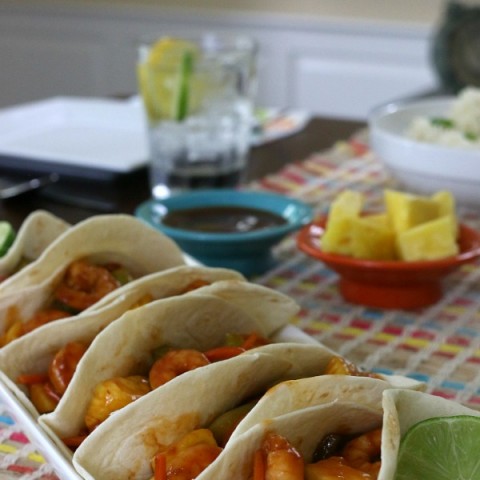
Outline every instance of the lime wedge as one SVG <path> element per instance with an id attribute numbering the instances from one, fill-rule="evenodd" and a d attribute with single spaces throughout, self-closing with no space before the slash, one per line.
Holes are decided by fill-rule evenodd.
<path id="1" fill-rule="evenodd" d="M 189 111 L 190 89 L 190 81 L 193 69 L 193 56 L 191 51 L 186 50 L 183 54 L 180 72 L 179 85 L 175 118 L 178 121 L 182 121 L 187 116 Z"/>
<path id="2" fill-rule="evenodd" d="M 395 480 L 480 480 L 480 457 L 479 450 L 480 428 L 480 417 L 461 415 L 457 416 L 431 418 L 418 423 L 411 427 L 402 438 L 399 451 Z"/>
<path id="3" fill-rule="evenodd" d="M 9 222 L 5 221 L 0 221 L 0 257 L 5 255 L 8 251 L 10 247 L 13 243 L 15 239 L 15 232 L 13 228 Z"/>

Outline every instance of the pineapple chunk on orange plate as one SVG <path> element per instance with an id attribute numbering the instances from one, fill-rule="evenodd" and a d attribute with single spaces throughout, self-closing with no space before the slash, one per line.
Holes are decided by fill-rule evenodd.
<path id="1" fill-rule="evenodd" d="M 317 260 L 321 261 L 339 274 L 339 290 L 346 301 L 373 307 L 393 309 L 413 309 L 422 308 L 437 302 L 443 296 L 442 281 L 445 276 L 464 264 L 480 257 L 480 233 L 464 224 L 459 223 L 457 241 L 458 251 L 442 258 L 406 261 L 395 259 L 386 260 L 357 258 L 352 255 L 328 252 L 322 248 L 321 240 L 326 230 L 328 217 L 322 217 L 301 229 L 297 236 L 297 245 L 300 250 Z M 404 241 L 404 249 L 411 252 L 420 250 L 426 246 L 421 243 L 426 236 L 412 228 Z M 372 231 L 376 221 L 371 221 L 370 225 L 362 225 L 363 229 L 362 235 L 370 235 L 373 250 L 376 241 L 381 243 L 386 252 L 391 247 L 383 240 L 379 241 Z M 451 227 L 447 220 L 441 220 L 436 224 L 426 228 L 441 232 Z M 445 251 L 450 252 L 451 245 L 444 245 Z M 381 218 L 378 222 L 381 232 Z M 350 244 L 354 246 L 353 239 Z"/>

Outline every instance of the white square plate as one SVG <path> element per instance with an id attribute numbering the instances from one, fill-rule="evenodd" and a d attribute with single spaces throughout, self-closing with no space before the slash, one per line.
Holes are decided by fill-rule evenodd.
<path id="1" fill-rule="evenodd" d="M 76 172 L 81 176 L 82 170 L 98 170 L 118 174 L 131 172 L 145 165 L 148 158 L 148 151 L 142 107 L 138 102 L 129 100 L 71 97 L 55 97 L 53 98 L 0 110 L 0 157 L 2 166 L 16 168 L 24 166 L 33 169 L 42 166 L 58 173 L 69 172 Z"/>

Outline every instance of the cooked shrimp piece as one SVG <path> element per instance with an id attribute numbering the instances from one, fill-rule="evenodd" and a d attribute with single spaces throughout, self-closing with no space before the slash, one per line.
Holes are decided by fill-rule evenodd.
<path id="1" fill-rule="evenodd" d="M 14 340 L 20 337 L 24 334 L 23 328 L 23 324 L 21 321 L 17 320 L 7 328 L 0 338 L 0 346 L 4 346 L 8 344 Z"/>
<path id="2" fill-rule="evenodd" d="M 178 376 L 186 372 L 209 364 L 210 362 L 206 356 L 202 352 L 191 349 L 181 349 L 177 350 L 171 350 L 155 361 L 150 370 L 149 375 L 149 379 L 151 388 L 154 389 L 164 384 Z"/>
<path id="3" fill-rule="evenodd" d="M 52 321 L 64 318 L 69 317 L 70 313 L 57 309 L 49 308 L 38 312 L 26 322 L 22 322 L 21 320 L 16 320 L 3 334 L 0 339 L 0 346 L 3 346 L 39 327 L 44 325 Z"/>
<path id="4" fill-rule="evenodd" d="M 348 360 L 340 356 L 335 356 L 330 359 L 324 372 L 325 375 L 328 374 L 346 375 L 355 376 L 362 376 L 376 378 L 383 378 L 377 374 L 370 372 L 365 372 L 359 369 L 355 364 Z"/>
<path id="5" fill-rule="evenodd" d="M 49 366 L 48 375 L 56 394 L 63 395 L 71 380 L 78 364 L 87 349 L 86 345 L 80 342 L 70 342 L 57 352 Z"/>
<path id="6" fill-rule="evenodd" d="M 254 332 L 246 336 L 245 337 L 243 342 L 241 346 L 247 350 L 253 349 L 254 348 L 263 346 L 269 344 L 270 342 L 268 339 L 262 336 L 255 332 Z"/>
<path id="7" fill-rule="evenodd" d="M 380 459 L 381 453 L 381 444 L 382 428 L 378 428 L 357 437 L 346 443 L 342 451 L 342 456 L 344 457 L 347 464 L 364 472 L 374 475 L 373 478 L 377 478 L 381 463 Z"/>
<path id="8" fill-rule="evenodd" d="M 42 414 L 52 412 L 56 407 L 60 399 L 53 389 L 52 385 L 48 381 L 43 383 L 36 383 L 29 385 L 29 396 L 33 404 L 38 412 Z"/>
<path id="9" fill-rule="evenodd" d="M 286 438 L 274 433 L 269 433 L 265 438 L 259 451 L 256 456 L 254 476 L 254 480 L 304 480 L 304 462 L 302 457 L 298 451 L 290 444 Z"/>
<path id="10" fill-rule="evenodd" d="M 57 287 L 54 293 L 56 299 L 75 310 L 79 311 L 83 311 L 120 286 L 120 282 L 112 275 L 108 269 L 101 266 L 92 264 L 86 261 L 78 260 L 70 264 L 61 282 Z"/>
<path id="11" fill-rule="evenodd" d="M 212 432 L 207 429 L 199 429 L 188 433 L 177 442 L 167 447 L 165 451 L 158 453 L 154 460 L 154 469 L 160 468 L 164 469 L 163 476 L 159 472 L 155 472 L 155 478 L 164 478 L 167 480 L 193 480 L 209 466 L 217 457 L 223 449 L 217 445 L 213 436 Z"/>
<path id="12" fill-rule="evenodd" d="M 205 280 L 201 279 L 195 279 L 197 280 L 192 280 L 184 289 L 181 293 L 187 293 L 208 285 L 209 285 L 209 282 Z"/>
<path id="13" fill-rule="evenodd" d="M 95 388 L 85 415 L 85 422 L 86 426 L 91 433 L 97 426 L 107 419 L 110 414 L 133 402 L 150 391 L 150 387 L 147 378 L 140 376 L 131 376 L 129 377 L 116 377 L 99 383 Z"/>
<path id="14" fill-rule="evenodd" d="M 305 480 L 337 480 L 341 479 L 346 480 L 372 480 L 376 478 L 367 473 L 361 471 L 357 469 L 353 468 L 346 464 L 345 459 L 341 457 L 334 456 L 323 460 L 318 461 L 318 462 L 306 465 L 305 470 Z"/>
<path id="15" fill-rule="evenodd" d="M 23 334 L 28 333 L 33 330 L 53 321 L 69 317 L 71 314 L 63 310 L 52 308 L 46 308 L 48 309 L 41 310 L 35 314 L 28 321 L 23 324 Z"/>

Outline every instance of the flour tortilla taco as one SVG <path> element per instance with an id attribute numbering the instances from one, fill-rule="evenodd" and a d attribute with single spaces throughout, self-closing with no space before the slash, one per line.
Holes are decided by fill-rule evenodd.
<path id="1" fill-rule="evenodd" d="M 270 416 L 275 417 L 313 406 L 320 403 L 327 403 L 342 398 L 350 398 L 360 405 L 372 406 L 372 396 L 377 396 L 386 389 L 404 389 L 421 391 L 425 390 L 425 384 L 415 380 L 400 376 L 378 375 L 363 375 L 347 374 L 340 376 L 336 374 L 325 374 L 319 377 L 295 379 L 283 382 L 269 390 L 265 396 L 256 404 L 255 415 L 247 415 L 241 425 L 234 432 L 232 439 L 242 434 L 256 423 L 256 419 L 259 415 L 266 418 Z M 330 368 L 331 362 L 327 367 L 327 372 L 335 371 Z M 343 381 L 343 377 L 351 378 L 351 380 Z M 332 360 L 337 360 L 341 358 L 336 356 Z M 268 353 L 268 348 L 263 350 Z M 366 377 L 369 381 L 363 381 Z"/>
<path id="2" fill-rule="evenodd" d="M 131 282 L 120 289 L 120 293 L 109 294 L 97 303 L 95 309 L 91 309 L 76 316 L 53 322 L 34 330 L 28 335 L 24 335 L 0 350 L 0 377 L 34 416 L 52 410 L 63 393 L 74 372 L 77 363 L 97 334 L 127 311 L 152 301 L 183 294 L 223 280 L 242 282 L 243 277 L 235 271 L 217 268 L 181 266 L 151 274 Z"/>
<path id="3" fill-rule="evenodd" d="M 74 465 L 84 479 L 147 479 L 152 476 L 150 462 L 160 445 L 167 445 L 203 425 L 207 425 L 220 415 L 233 408 L 240 402 L 249 400 L 261 394 L 271 385 L 280 379 L 290 366 L 287 361 L 265 354 L 258 353 L 241 356 L 205 367 L 189 374 L 178 377 L 177 381 L 163 386 L 122 409 L 101 425 L 84 442 L 75 453 L 73 459 Z"/>
<path id="4" fill-rule="evenodd" d="M 382 423 L 382 393 L 390 387 L 386 381 L 372 378 L 331 375 L 315 377 L 304 386 L 303 408 L 296 409 L 297 404 L 287 395 L 281 398 L 269 394 L 272 389 L 258 392 L 259 396 L 245 395 L 238 389 L 245 386 L 244 378 L 253 379 L 256 375 L 242 375 L 225 362 L 192 373 L 191 378 L 181 377 L 176 385 L 171 384 L 166 388 L 154 391 L 124 408 L 95 430 L 76 451 L 73 457 L 74 466 L 85 479 L 151 479 L 155 468 L 165 468 L 156 463 L 163 456 L 168 468 L 185 468 L 185 478 L 210 479 L 252 479 L 254 455 L 267 432 L 278 430 L 279 434 L 288 434 L 292 443 L 309 459 L 323 436 L 333 432 L 338 435 L 364 434 L 380 427 Z M 227 428 L 224 420 L 235 412 L 245 411 L 246 406 L 250 411 L 234 428 L 233 432 L 225 442 L 220 426 Z M 266 354 L 258 352 L 240 356 L 231 363 L 250 356 Z M 300 376 L 311 373 L 310 369 L 295 372 Z M 275 361 L 285 361 L 285 358 L 272 355 Z M 276 378 L 280 380 L 292 372 L 288 371 Z M 187 453 L 191 446 L 199 450 L 195 453 Z M 283 387 L 282 382 L 272 388 L 277 391 Z M 197 472 L 193 477 L 186 476 L 192 471 Z M 263 407 L 269 403 L 272 409 Z M 215 388 L 207 388 L 210 383 Z"/>
<path id="5" fill-rule="evenodd" d="M 100 299 L 129 281 L 152 273 L 185 264 L 182 253 L 175 243 L 159 232 L 129 215 L 101 215 L 86 220 L 69 229 L 49 246 L 37 260 L 0 284 L 0 345 L 4 345 L 48 322 L 76 314 L 93 306 Z"/>
<path id="6" fill-rule="evenodd" d="M 28 215 L 20 227 L 12 244 L 5 255 L 0 258 L 0 279 L 3 280 L 13 275 L 23 267 L 36 260 L 50 244 L 65 232 L 71 226 L 66 222 L 44 210 L 37 210 Z"/>
<path id="7" fill-rule="evenodd" d="M 372 379 L 360 379 L 353 377 L 342 380 L 345 384 L 336 399 L 304 408 L 288 410 L 285 414 L 251 423 L 251 428 L 243 428 L 241 433 L 231 437 L 227 446 L 214 462 L 202 474 L 195 476 L 197 480 L 224 478 L 234 478 L 240 480 L 262 480 L 280 469 L 288 462 L 290 479 L 358 478 L 367 479 L 392 480 L 396 478 L 412 478 L 411 466 L 412 458 L 407 459 L 409 473 L 405 472 L 399 477 L 399 450 L 406 433 L 421 422 L 446 417 L 480 417 L 480 412 L 463 406 L 455 402 L 416 390 L 385 388 L 373 384 Z M 448 461 L 461 462 L 466 453 L 459 444 L 454 442 L 453 437 L 445 439 L 447 449 L 455 453 L 446 460 L 442 457 L 442 439 L 438 435 L 426 449 L 426 453 L 419 461 L 415 451 L 410 454 L 417 459 L 415 478 L 438 478 L 439 472 L 442 478 L 477 478 L 470 472 L 478 470 L 478 462 L 473 457 L 469 473 L 455 475 L 465 467 L 449 465 Z M 355 383 L 362 384 L 362 390 L 369 390 L 370 394 L 361 396 L 362 400 L 358 400 Z M 425 463 L 436 457 L 438 465 L 427 473 Z M 475 453 L 475 438 L 466 439 L 466 445 Z M 257 419 L 265 416 L 266 411 L 257 411 L 260 401 L 250 414 L 257 413 Z M 464 439 L 468 432 L 464 430 L 456 442 Z M 320 383 L 328 378 L 319 378 L 317 387 L 324 390 Z M 354 388 L 349 396 L 348 391 L 350 387 Z M 238 432 L 244 420 L 233 434 Z M 279 414 L 277 408 L 272 414 Z"/>
<path id="8" fill-rule="evenodd" d="M 283 415 L 261 419 L 251 428 L 232 440 L 218 458 L 196 478 L 200 480 L 223 478 L 233 478 L 240 480 L 275 478 L 274 473 L 282 469 L 282 465 L 288 465 L 289 479 L 355 478 L 370 479 L 378 478 L 372 473 L 380 466 L 379 461 L 380 455 L 386 456 L 382 449 L 382 409 L 381 405 L 384 383 L 378 380 L 365 378 L 345 377 L 340 382 L 352 385 L 352 392 L 348 395 L 348 388 L 334 400 L 317 404 L 307 408 L 292 411 Z M 349 466 L 346 462 L 350 460 L 349 449 L 345 450 L 348 441 L 363 442 L 363 438 L 367 440 L 370 447 L 368 456 L 362 457 L 363 467 L 368 473 Z M 355 402 L 355 391 L 360 382 L 371 387 L 368 405 Z M 329 450 L 335 451 L 335 455 L 329 456 Z"/>
<path id="9" fill-rule="evenodd" d="M 96 406 L 104 401 L 103 395 L 110 386 L 122 392 L 126 390 L 144 394 L 164 383 L 165 362 L 173 363 L 178 370 L 168 380 L 174 383 L 185 374 L 193 373 L 194 368 L 235 356 L 255 346 L 257 342 L 262 343 L 290 320 L 282 303 L 262 301 L 263 288 L 259 287 L 259 293 L 251 298 L 252 303 L 264 305 L 265 310 L 269 310 L 277 323 L 271 321 L 266 325 L 246 313 L 245 308 L 210 294 L 199 295 L 195 292 L 181 296 L 153 302 L 126 313 L 98 334 L 80 361 L 72 379 L 54 412 L 40 417 L 40 421 L 49 427 L 57 437 L 63 439 L 85 434 L 86 428 L 92 430 L 113 412 L 106 407 L 101 415 L 95 412 Z M 188 369 L 176 364 L 177 359 L 183 360 L 186 356 Z M 125 377 L 140 377 L 127 382 L 116 380 Z M 234 281 L 234 286 L 241 292 L 243 284 Z M 147 390 L 143 390 L 144 378 L 148 378 Z M 317 357 L 315 365 L 317 369 L 322 366 Z M 251 343 L 247 348 L 246 340 Z M 274 308 L 278 304 L 283 308 Z"/>

